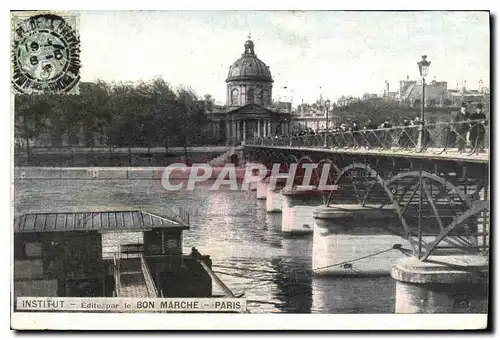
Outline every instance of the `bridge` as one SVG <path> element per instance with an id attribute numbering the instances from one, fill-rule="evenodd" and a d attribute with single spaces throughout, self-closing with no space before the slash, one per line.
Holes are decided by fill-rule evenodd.
<path id="1" fill-rule="evenodd" d="M 427 124 L 422 131 L 416 126 L 405 126 L 383 129 L 336 132 L 247 140 L 243 145 L 221 148 L 208 164 L 215 167 L 240 161 L 264 164 L 269 169 L 279 162 L 281 172 L 290 171 L 295 164 L 297 168 L 291 187 L 278 180 L 275 190 L 268 185 L 269 177 L 253 184 L 258 199 L 265 199 L 265 208 L 269 213 L 281 212 L 283 234 L 312 234 L 312 272 L 318 275 L 391 275 L 396 281 L 396 312 L 431 312 L 484 311 L 489 273 L 490 215 L 489 131 L 481 128 L 488 125 L 489 121 L 461 122 Z M 15 168 L 14 177 L 19 180 L 43 178 L 48 179 L 159 179 L 165 167 L 151 167 L 152 163 L 157 166 L 161 164 L 149 161 L 143 166 L 136 167 L 46 168 Z M 152 296 L 158 294 L 151 285 L 150 275 L 141 265 L 140 259 L 122 259 L 117 257 L 114 262 L 117 296 Z M 307 163 L 312 170 L 312 186 L 303 187 Z M 327 190 L 318 188 L 324 182 L 332 187 Z"/>
<path id="2" fill-rule="evenodd" d="M 311 152 L 324 152 L 342 154 L 387 155 L 396 157 L 438 159 L 458 159 L 466 161 L 485 163 L 489 161 L 489 134 L 487 130 L 481 134 L 479 130 L 489 123 L 488 121 L 466 121 L 450 123 L 441 122 L 426 125 L 421 132 L 418 126 L 401 126 L 390 128 L 383 128 L 372 130 L 364 130 L 309 134 L 294 136 L 285 136 L 270 138 L 257 138 L 244 144 L 248 147 L 264 147 L 275 149 L 297 150 Z M 469 144 L 477 144 L 477 147 L 473 147 L 466 153 L 465 146 Z M 459 143 L 465 147 L 463 151 L 458 150 Z"/>
<path id="3" fill-rule="evenodd" d="M 376 274 L 387 270 L 406 291 L 415 283 L 448 283 L 453 268 L 463 268 L 462 279 L 471 281 L 471 271 L 483 275 L 489 254 L 490 205 L 489 200 L 489 148 L 488 121 L 466 121 L 448 123 L 443 122 L 418 126 L 402 126 L 372 130 L 324 132 L 315 134 L 252 139 L 241 146 L 241 155 L 247 163 L 262 163 L 269 169 L 279 162 L 281 173 L 290 170 L 293 163 L 297 165 L 292 188 L 285 189 L 283 185 L 276 190 L 267 190 L 267 195 L 256 193 L 267 200 L 268 211 L 282 211 L 282 232 L 313 233 L 313 271 L 319 274 L 350 274 L 357 265 L 367 273 Z M 394 259 L 401 259 L 401 254 L 380 260 L 380 254 L 372 258 L 370 252 L 377 254 L 386 251 L 381 248 L 383 244 L 405 254 L 407 263 L 397 265 Z M 306 163 L 314 167 L 312 175 L 312 187 L 301 193 Z M 332 185 L 332 190 L 314 190 L 320 183 L 322 178 Z M 435 273 L 434 279 L 422 278 L 425 271 Z M 418 309 L 419 301 L 414 301 L 413 307 Z M 266 180 L 256 186 L 266 186 Z M 317 252 L 329 256 L 315 256 Z M 466 263 L 475 263 L 470 269 Z M 400 310 L 407 310 L 406 306 L 400 306 Z"/>

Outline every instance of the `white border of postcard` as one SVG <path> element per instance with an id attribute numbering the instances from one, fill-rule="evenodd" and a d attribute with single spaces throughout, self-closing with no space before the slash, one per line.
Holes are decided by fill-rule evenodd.
<path id="1" fill-rule="evenodd" d="M 301 329 L 332 330 L 349 329 L 353 330 L 392 329 L 474 329 L 486 327 L 486 315 L 468 314 L 411 315 L 361 314 L 337 315 L 323 314 L 254 314 L 236 315 L 226 314 L 222 317 L 215 314 L 130 314 L 32 313 L 16 313 L 11 320 L 11 327 L 18 329 L 89 329 L 129 330 L 182 329 L 188 330 L 203 329 L 239 329 L 272 330 Z M 268 9 L 335 10 L 382 10 L 386 9 L 413 10 L 484 10 L 498 8 L 498 2 L 485 0 L 467 1 L 428 1 L 412 2 L 388 1 L 351 1 L 331 3 L 331 1 L 306 1 L 290 0 L 286 2 L 267 0 L 253 0 L 251 4 L 225 0 L 213 2 L 195 1 L 169 1 L 167 5 L 162 5 L 160 1 L 152 1 L 146 0 L 138 2 L 113 0 L 105 4 L 97 2 L 90 8 L 83 10 L 116 9 L 244 9 L 264 10 Z M 11 157 L 11 126 L 13 119 L 7 115 L 2 115 L 0 125 L 2 142 L 0 146 L 5 157 Z M 2 216 L 4 226 L 11 224 L 9 207 L 11 187 L 6 185 L 7 181 L 3 180 L 4 186 L 0 191 L 3 195 Z M 81 4 L 58 0 L 43 3 L 43 8 L 54 8 L 70 10 L 81 9 Z M 16 4 L 19 9 L 30 10 L 39 6 L 40 2 L 24 1 Z M 4 81 L 3 102 L 10 106 L 10 82 Z M 9 274 L 4 274 L 3 286 L 5 292 L 11 283 L 11 272 L 9 266 L 2 266 L 9 269 Z M 11 177 L 13 164 L 10 168 L 2 167 L 3 178 Z M 4 254 L 3 259 L 11 259 L 11 246 L 3 248 Z M 11 240 L 10 228 L 4 228 L 4 240 Z M 5 40 L 2 46 L 9 46 L 9 31 L 5 29 Z M 10 79 L 6 65 L 3 79 Z M 4 305 L 12 303 L 5 299 Z M 3 53 L 6 58 L 10 53 Z"/>

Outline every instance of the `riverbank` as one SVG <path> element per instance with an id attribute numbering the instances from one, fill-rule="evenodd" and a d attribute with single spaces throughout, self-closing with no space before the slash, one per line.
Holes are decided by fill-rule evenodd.
<path id="1" fill-rule="evenodd" d="M 334 277 L 315 277 L 311 275 L 312 261 L 312 239 L 307 237 L 284 237 L 281 231 L 282 214 L 267 214 L 261 201 L 257 200 L 252 192 L 238 190 L 211 190 L 211 183 L 197 185 L 193 191 L 184 190 L 167 192 L 159 181 L 139 180 L 29 180 L 16 182 L 14 199 L 14 211 L 19 213 L 65 211 L 90 211 L 104 208 L 109 209 L 138 208 L 155 213 L 174 210 L 181 206 L 190 212 L 191 229 L 184 233 L 183 251 L 189 253 L 193 245 L 203 254 L 209 254 L 213 262 L 213 269 L 234 293 L 245 293 L 245 298 L 249 300 L 249 310 L 253 313 L 269 313 L 277 310 L 283 313 L 323 313 L 327 314 L 362 313 L 394 313 L 395 303 L 395 281 L 388 276 L 378 278 Z M 118 244 L 141 243 L 135 234 L 125 233 L 118 235 L 104 233 L 103 246 L 107 252 L 112 252 Z"/>
<path id="2" fill-rule="evenodd" d="M 128 150 L 128 148 L 119 148 L 110 150 L 106 148 L 85 148 L 35 149 L 31 150 L 29 155 L 24 151 L 14 153 L 14 166 L 62 167 L 107 167 L 118 166 L 141 167 L 146 166 L 150 167 L 165 166 L 175 163 L 204 163 L 209 161 L 230 149 L 229 147 L 223 146 L 212 146 L 210 147 L 191 147 L 186 150 L 182 147 L 170 148 L 166 151 L 165 148 L 153 148 L 149 150 L 146 148 L 135 148 Z"/>
<path id="3" fill-rule="evenodd" d="M 14 167 L 14 179 L 17 180 L 160 180 L 164 177 L 165 167 Z M 184 168 L 177 168 L 173 171 L 169 172 L 168 177 L 171 180 L 186 180 L 195 175 L 191 175 L 192 167 L 186 167 Z M 212 171 L 207 180 L 215 180 L 221 175 L 222 167 L 211 167 Z M 245 174 L 245 168 L 235 168 L 236 179 L 240 180 L 244 178 Z M 196 177 L 202 177 L 204 169 L 197 169 Z"/>

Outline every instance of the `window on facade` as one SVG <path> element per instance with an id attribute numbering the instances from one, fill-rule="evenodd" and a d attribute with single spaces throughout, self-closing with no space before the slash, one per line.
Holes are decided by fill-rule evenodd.
<path id="1" fill-rule="evenodd" d="M 263 104 L 264 102 L 264 98 L 263 100 L 264 94 L 263 90 L 258 90 L 256 97 L 256 102 L 259 104 Z"/>
<path id="2" fill-rule="evenodd" d="M 268 89 L 264 89 L 263 94 L 263 104 L 267 105 L 269 104 L 271 100 L 270 99 L 270 93 Z"/>
<path id="3" fill-rule="evenodd" d="M 452 101 L 449 99 L 445 99 L 443 103 L 445 106 L 450 106 L 452 105 Z"/>
<path id="4" fill-rule="evenodd" d="M 428 102 L 428 106 L 432 106 L 431 107 L 436 105 L 436 100 L 434 99 L 430 99 Z"/>
<path id="5" fill-rule="evenodd" d="M 27 258 L 37 258 L 42 256 L 42 247 L 41 243 L 37 242 L 28 242 L 26 243 L 25 244 L 25 254 Z"/>
<path id="6" fill-rule="evenodd" d="M 79 139 L 77 134 L 73 132 L 71 132 L 69 138 L 69 144 L 73 146 L 74 145 L 78 145 L 79 143 Z"/>
<path id="7" fill-rule="evenodd" d="M 249 89 L 247 93 L 247 104 L 254 103 L 254 91 L 253 89 Z"/>
<path id="8" fill-rule="evenodd" d="M 170 249 L 176 249 L 180 247 L 180 243 L 179 240 L 175 239 L 168 239 L 166 242 L 166 246 L 167 250 Z"/>
<path id="9" fill-rule="evenodd" d="M 234 105 L 238 105 L 238 101 L 239 91 L 237 89 L 233 89 L 235 90 L 232 90 L 231 95 L 231 104 Z"/>
<path id="10" fill-rule="evenodd" d="M 17 259 L 25 259 L 26 257 L 26 255 L 24 241 L 21 237 L 15 237 L 14 240 L 14 258 Z"/>

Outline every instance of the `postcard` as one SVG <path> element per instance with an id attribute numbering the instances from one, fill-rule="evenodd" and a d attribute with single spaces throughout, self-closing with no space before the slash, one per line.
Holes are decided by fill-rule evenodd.
<path id="1" fill-rule="evenodd" d="M 490 261 L 490 12 L 484 11 L 80 11 L 11 11 L 11 90 L 13 101 L 13 215 L 11 221 L 11 328 L 18 330 L 39 329 L 271 329 L 278 330 L 309 329 L 483 329 L 488 327 Z"/>

